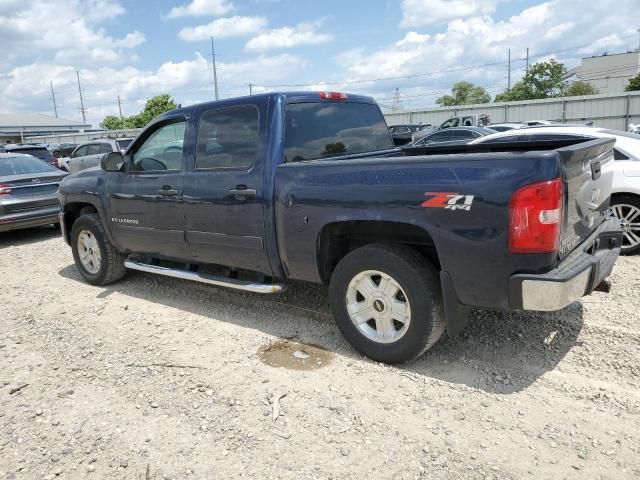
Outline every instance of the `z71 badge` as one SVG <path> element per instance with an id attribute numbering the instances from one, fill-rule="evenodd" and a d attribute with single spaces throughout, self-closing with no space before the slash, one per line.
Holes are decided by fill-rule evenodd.
<path id="1" fill-rule="evenodd" d="M 424 195 L 432 198 L 424 201 L 420 206 L 427 208 L 442 208 L 454 211 L 459 210 L 470 211 L 474 199 L 474 195 L 465 195 L 455 192 L 425 192 Z"/>

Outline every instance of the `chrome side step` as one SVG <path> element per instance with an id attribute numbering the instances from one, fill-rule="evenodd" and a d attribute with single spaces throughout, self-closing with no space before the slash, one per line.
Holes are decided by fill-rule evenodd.
<path id="1" fill-rule="evenodd" d="M 267 284 L 227 278 L 226 277 L 209 275 L 190 271 L 157 266 L 139 262 L 128 258 L 124 263 L 124 266 L 129 269 L 176 278 L 199 282 L 222 287 L 226 287 L 256 293 L 267 294 L 278 293 L 284 291 L 286 287 L 284 284 L 278 283 Z"/>

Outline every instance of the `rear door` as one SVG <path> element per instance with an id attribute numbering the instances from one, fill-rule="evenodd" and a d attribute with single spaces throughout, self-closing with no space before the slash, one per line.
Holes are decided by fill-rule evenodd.
<path id="1" fill-rule="evenodd" d="M 612 189 L 613 173 L 613 146 L 616 139 L 598 139 L 565 147 L 558 150 L 562 162 L 567 188 L 566 201 L 561 238 L 560 254 L 563 258 L 595 230 L 603 220 L 603 213 L 608 209 Z"/>
<path id="2" fill-rule="evenodd" d="M 271 270 L 265 246 L 264 199 L 263 171 L 265 162 L 267 135 L 265 122 L 260 121 L 260 115 L 266 115 L 267 99 L 263 98 L 247 104 L 215 108 L 202 113 L 199 120 L 195 156 L 191 169 L 185 175 L 184 193 L 187 241 L 192 255 L 201 262 L 227 265 L 270 274 Z"/>

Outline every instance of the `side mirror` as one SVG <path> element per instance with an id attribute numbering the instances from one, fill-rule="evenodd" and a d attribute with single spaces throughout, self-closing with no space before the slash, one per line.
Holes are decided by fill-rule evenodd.
<path id="1" fill-rule="evenodd" d="M 101 156 L 100 161 L 100 166 L 102 170 L 109 172 L 116 172 L 121 171 L 124 164 L 124 158 L 121 152 L 111 152 Z"/>

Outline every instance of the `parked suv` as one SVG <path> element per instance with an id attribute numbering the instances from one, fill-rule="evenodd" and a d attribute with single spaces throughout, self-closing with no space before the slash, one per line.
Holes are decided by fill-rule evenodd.
<path id="1" fill-rule="evenodd" d="M 117 152 L 124 152 L 133 139 L 128 138 L 120 139 L 104 139 L 96 140 L 79 145 L 72 153 L 70 157 L 59 160 L 60 168 L 70 173 L 74 173 L 89 168 L 99 166 L 101 156 L 106 153 Z"/>
<path id="2" fill-rule="evenodd" d="M 0 153 L 8 153 L 30 155 L 39 159 L 54 167 L 59 167 L 58 161 L 45 146 L 30 144 L 7 144 L 0 147 Z"/>

